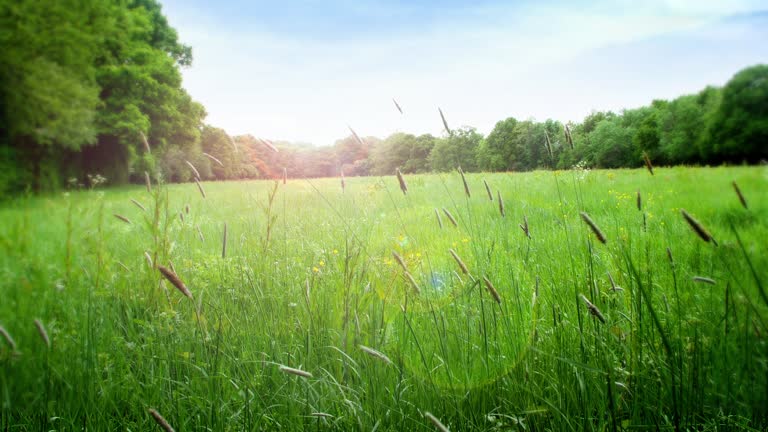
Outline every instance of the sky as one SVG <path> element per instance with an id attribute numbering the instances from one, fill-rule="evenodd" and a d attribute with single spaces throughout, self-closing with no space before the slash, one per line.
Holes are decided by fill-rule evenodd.
<path id="1" fill-rule="evenodd" d="M 696 92 L 708 85 L 723 86 L 734 73 L 747 66 L 768 61 L 768 6 L 761 0 L 568 1 L 348 0 L 254 1 L 236 0 L 161 0 L 164 12 L 182 42 L 193 47 L 194 64 L 182 71 L 186 90 L 207 109 L 206 123 L 225 129 L 231 135 L 250 134 L 267 139 L 328 145 L 349 134 L 349 125 L 360 135 L 384 138 L 394 132 L 443 134 L 438 107 L 444 112 L 450 127 L 470 126 L 487 135 L 498 121 L 511 117 L 520 119 L 580 121 L 593 110 L 620 110 L 649 104 L 652 100 Z M 393 97 L 403 109 L 403 115 L 394 107 Z"/>

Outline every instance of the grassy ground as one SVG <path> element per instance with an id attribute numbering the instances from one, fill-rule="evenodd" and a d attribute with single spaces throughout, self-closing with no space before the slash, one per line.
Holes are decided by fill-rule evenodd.
<path id="1" fill-rule="evenodd" d="M 0 212 L 0 323 L 16 344 L 0 337 L 0 430 L 160 430 L 148 409 L 155 409 L 177 430 L 435 430 L 429 412 L 451 430 L 513 430 L 762 429 L 768 426 L 768 302 L 763 284 L 768 283 L 768 170 L 757 168 L 657 169 L 655 177 L 643 170 L 547 172 L 467 175 L 469 198 L 458 173 L 407 177 L 408 195 L 401 193 L 396 178 L 347 178 L 344 192 L 337 179 L 204 184 L 206 199 L 194 184 L 81 191 L 9 202 Z M 702 240 L 680 214 L 684 208 L 710 231 L 718 245 Z M 155 266 L 173 267 L 193 297 L 187 299 Z M 579 215 L 586 211 L 608 240 L 603 245 Z M 743 208 L 730 182 L 737 181 L 749 205 Z M 48 347 L 33 322 L 38 318 L 51 342 Z M 469 270 L 467 275 L 450 253 L 451 248 Z M 500 215 L 498 195 L 504 199 L 505 217 Z M 392 252 L 401 256 L 412 283 Z M 482 180 L 488 181 L 494 201 L 490 201 Z M 308 371 L 308 378 L 280 366 Z M 636 191 L 642 194 L 642 211 L 637 208 Z M 519 226 L 527 219 L 530 239 Z M 452 214 L 459 227 L 452 225 L 443 208 Z M 499 294 L 497 303 L 484 277 Z"/>

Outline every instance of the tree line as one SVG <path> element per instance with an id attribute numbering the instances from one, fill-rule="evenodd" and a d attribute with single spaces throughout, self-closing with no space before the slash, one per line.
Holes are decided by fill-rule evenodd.
<path id="1" fill-rule="evenodd" d="M 567 169 L 577 164 L 597 168 L 635 167 L 641 165 L 645 155 L 657 165 L 694 164 L 757 163 L 768 158 L 768 65 L 755 65 L 739 72 L 723 87 L 707 87 L 698 93 L 669 100 L 655 100 L 648 106 L 615 112 L 593 112 L 579 123 L 509 118 L 499 121 L 486 137 L 470 126 L 450 129 L 443 116 L 445 130 L 441 136 L 396 133 L 384 139 L 357 136 L 354 132 L 330 146 L 318 147 L 265 140 L 249 135 L 231 137 L 223 130 L 204 123 L 205 109 L 182 88 L 180 69 L 192 63 L 192 49 L 179 41 L 156 0 L 63 0 L 51 3 L 32 0 L 0 1 L 0 125 L 0 195 L 60 189 L 72 180 L 80 184 L 98 173 L 112 184 L 143 181 L 145 172 L 170 182 L 186 182 L 198 175 L 205 180 L 314 177 L 369 175 L 391 175 L 397 167 L 406 174 L 453 170 L 460 165 L 464 171 L 524 171 L 536 169 Z"/>

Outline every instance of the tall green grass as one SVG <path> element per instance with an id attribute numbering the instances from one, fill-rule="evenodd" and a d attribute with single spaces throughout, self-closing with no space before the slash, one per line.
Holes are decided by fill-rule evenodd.
<path id="1" fill-rule="evenodd" d="M 0 320 L 17 347 L 0 338 L 0 430 L 160 430 L 151 408 L 177 430 L 433 430 L 441 424 L 451 430 L 569 430 L 706 429 L 761 430 L 768 427 L 768 302 L 764 286 L 768 277 L 768 171 L 756 168 L 656 168 L 654 177 L 644 170 L 534 172 L 523 174 L 466 174 L 466 188 L 459 173 L 405 177 L 406 195 L 396 177 L 346 179 L 344 191 L 338 179 L 204 183 L 205 198 L 195 184 L 72 191 L 62 195 L 19 199 L 0 209 Z M 684 208 L 714 236 L 719 246 L 701 240 L 680 214 Z M 173 270 L 192 293 L 189 299 L 160 273 L 158 264 Z M 579 214 L 585 211 L 607 239 L 603 245 Z M 46 346 L 33 320 L 43 323 L 52 345 Z M 743 208 L 731 182 L 736 181 L 750 207 Z M 453 249 L 467 269 L 466 274 L 449 252 Z M 456 218 L 457 228 L 447 220 L 442 207 Z M 405 270 L 393 257 L 394 251 L 403 259 Z M 498 292 L 498 302 L 483 278 Z"/>

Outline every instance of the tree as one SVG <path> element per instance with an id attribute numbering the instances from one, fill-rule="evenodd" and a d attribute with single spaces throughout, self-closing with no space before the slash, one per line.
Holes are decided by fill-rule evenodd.
<path id="1" fill-rule="evenodd" d="M 467 127 L 463 127 L 458 129 L 454 129 L 449 136 L 441 139 L 436 143 L 430 155 L 429 161 L 433 170 L 440 171 L 448 171 L 461 166 L 463 170 L 469 172 L 478 170 L 476 155 L 477 149 L 483 137 L 475 128 Z"/>
<path id="2" fill-rule="evenodd" d="M 736 162 L 744 161 L 753 162 L 768 158 L 768 65 L 757 65 L 743 70 L 735 75 L 723 88 L 722 100 L 709 126 L 709 131 L 711 139 L 712 156 L 717 160 Z"/>

